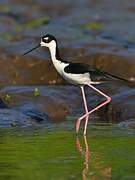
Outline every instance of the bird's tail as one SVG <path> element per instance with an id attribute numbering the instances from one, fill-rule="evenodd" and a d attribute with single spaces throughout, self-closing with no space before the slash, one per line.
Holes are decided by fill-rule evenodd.
<path id="1" fill-rule="evenodd" d="M 116 80 L 128 83 L 130 81 L 126 79 L 112 74 L 108 73 L 106 73 L 106 76 L 112 80 Z"/>
<path id="2" fill-rule="evenodd" d="M 130 80 L 125 81 L 126 85 L 131 88 L 134 88 L 135 86 L 135 80 L 130 79 Z"/>
<path id="3" fill-rule="evenodd" d="M 132 88 L 133 87 L 135 87 L 135 78 L 131 78 L 127 79 L 111 74 L 107 73 L 107 76 L 110 76 L 110 80 L 112 77 L 112 81 L 115 80 L 115 83 L 117 79 L 118 81 L 119 82 L 124 83 L 126 85 Z"/>

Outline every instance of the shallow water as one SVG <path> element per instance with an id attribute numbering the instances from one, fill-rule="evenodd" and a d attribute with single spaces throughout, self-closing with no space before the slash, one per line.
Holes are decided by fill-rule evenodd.
<path id="1" fill-rule="evenodd" d="M 1 168 L 0 175 L 0 179 L 27 179 L 48 179 L 114 179 L 135 179 L 134 164 L 134 158 L 135 144 L 134 146 L 135 131 L 132 129 L 122 129 L 115 126 L 105 124 L 101 126 L 101 125 L 91 124 L 91 128 L 89 128 L 89 134 L 87 138 L 82 136 L 76 137 L 71 128 L 73 123 L 69 122 L 67 130 L 67 125 L 62 125 L 56 126 L 49 130 L 46 128 L 9 129 L 0 130 L 1 147 L 0 150 L 0 164 Z"/>
<path id="2" fill-rule="evenodd" d="M 135 125 L 133 115 L 130 111 L 132 106 L 132 101 L 128 105 L 129 111 L 123 108 L 127 108 L 127 104 L 123 103 L 123 107 L 116 106 L 115 103 L 122 104 L 114 94 L 114 104 L 111 105 L 92 115 L 89 120 L 87 137 L 83 137 L 83 123 L 81 124 L 81 128 L 78 138 L 75 134 L 74 126 L 76 118 L 80 115 L 83 110 L 83 106 L 80 105 L 81 101 L 78 88 L 70 86 L 37 86 L 41 96 L 34 96 L 33 94 L 35 86 L 11 86 L 4 88 L 1 92 L 1 97 L 5 97 L 5 93 L 10 95 L 10 101 L 5 103 L 5 107 L 0 110 L 0 163 L 0 179 L 28 179 L 63 179 L 134 179 L 135 175 L 134 168 L 134 157 L 135 147 L 134 143 L 135 137 Z M 96 103 L 100 103 L 101 97 L 98 98 L 94 93 L 90 97 L 91 92 L 87 88 L 87 93 L 89 104 L 94 107 L 96 98 L 97 99 Z M 69 92 L 74 92 L 75 96 L 67 96 Z M 124 97 L 127 98 L 124 94 L 120 93 L 120 98 Z M 129 92 L 130 97 L 134 91 Z"/>
<path id="3" fill-rule="evenodd" d="M 135 137 L 135 86 L 130 84 L 107 84 L 96 86 L 100 89 L 112 97 L 112 102 L 107 106 L 92 115 L 89 120 L 88 133 L 87 138 L 84 138 L 81 131 L 78 139 L 74 133 L 74 128 L 75 120 L 83 113 L 84 109 L 80 91 L 78 87 L 67 85 L 65 81 L 57 74 L 50 60 L 47 49 L 42 48 L 26 56 L 22 56 L 22 54 L 40 42 L 40 37 L 48 32 L 55 35 L 59 42 L 60 51 L 63 58 L 75 62 L 83 62 L 95 67 L 131 80 L 135 80 L 135 30 L 135 2 L 127 0 L 94 0 L 96 1 L 83 0 L 73 1 L 69 0 L 57 1 L 48 1 L 40 0 L 36 1 L 4 0 L 0 0 L 0 98 L 0 179 L 41 179 L 98 179 L 135 179 L 134 169 L 135 165 L 134 161 L 135 149 L 134 141 Z M 88 103 L 90 109 L 102 102 L 103 98 L 88 88 L 86 88 L 86 92 Z M 83 122 L 80 127 L 83 128 Z"/>

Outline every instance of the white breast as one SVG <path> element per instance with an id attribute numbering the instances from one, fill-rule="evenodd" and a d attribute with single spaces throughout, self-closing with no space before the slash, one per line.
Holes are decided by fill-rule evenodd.
<path id="1" fill-rule="evenodd" d="M 56 69 L 61 76 L 63 76 L 64 70 L 65 67 L 69 65 L 69 63 L 66 64 L 58 60 L 54 60 L 56 61 L 53 61 L 53 64 Z"/>
<path id="2" fill-rule="evenodd" d="M 48 48 L 49 46 L 52 61 L 54 66 L 60 75 L 66 80 L 70 83 L 73 84 L 78 85 L 78 84 L 82 85 L 90 83 L 93 84 L 91 83 L 95 84 L 95 83 L 91 81 L 90 75 L 89 73 L 79 74 L 67 73 L 64 71 L 65 67 L 69 65 L 71 63 L 66 63 L 61 61 L 57 59 L 56 58 L 56 43 L 55 41 L 51 41 L 51 43 L 49 43 Z"/>
<path id="3" fill-rule="evenodd" d="M 63 76 L 65 80 L 66 80 L 72 84 L 81 84 L 79 85 L 83 84 L 81 85 L 86 84 L 87 84 L 91 82 L 89 73 L 79 74 L 78 74 L 64 73 L 66 72 L 63 73 L 64 76 Z"/>
<path id="4" fill-rule="evenodd" d="M 72 84 L 88 84 L 86 83 L 90 82 L 90 77 L 89 73 L 81 74 L 76 74 L 66 73 L 64 70 L 65 67 L 69 65 L 69 63 L 65 63 L 58 60 L 54 60 L 56 61 L 53 61 L 54 66 L 60 75 L 67 81 Z"/>

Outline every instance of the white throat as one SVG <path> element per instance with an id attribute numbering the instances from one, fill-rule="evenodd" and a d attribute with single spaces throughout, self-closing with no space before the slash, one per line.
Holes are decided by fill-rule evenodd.
<path id="1" fill-rule="evenodd" d="M 62 75 L 64 72 L 64 68 L 70 63 L 65 63 L 61 61 L 61 60 L 56 58 L 57 49 L 57 45 L 55 41 L 53 40 L 49 43 L 44 43 L 42 40 L 40 44 L 42 45 L 40 46 L 43 46 L 48 47 L 50 52 L 51 58 L 52 61 L 54 66 L 58 72 Z"/>
<path id="2" fill-rule="evenodd" d="M 50 43 L 46 43 L 41 40 L 40 46 L 41 45 L 43 47 L 48 47 L 49 49 L 52 61 L 56 61 L 57 60 L 56 57 L 56 43 L 53 39 Z"/>
<path id="3" fill-rule="evenodd" d="M 51 58 L 54 64 L 54 61 L 58 60 L 56 58 L 56 42 L 54 40 L 52 41 L 48 44 L 48 46 L 51 56 Z"/>

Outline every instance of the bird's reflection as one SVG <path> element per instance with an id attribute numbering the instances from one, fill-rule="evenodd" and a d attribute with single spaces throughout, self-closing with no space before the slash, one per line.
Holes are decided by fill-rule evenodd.
<path id="1" fill-rule="evenodd" d="M 84 140 L 84 144 L 85 146 L 86 147 L 82 148 L 80 141 L 78 137 L 76 139 L 76 147 L 79 152 L 84 156 L 84 167 L 82 172 L 82 176 L 83 180 L 85 180 L 87 177 L 88 172 L 89 168 L 90 154 L 89 148 L 86 136 L 83 136 Z"/>
<path id="2" fill-rule="evenodd" d="M 95 157 L 93 161 L 94 161 L 94 165 L 91 160 L 94 158 L 91 158 L 91 154 L 87 139 L 87 137 L 85 136 L 83 136 L 83 144 L 82 141 L 81 142 L 78 136 L 76 139 L 76 147 L 78 152 L 83 156 L 84 160 L 83 164 L 82 177 L 83 180 L 89 179 L 91 175 L 91 179 L 100 179 L 102 177 L 104 179 L 111 179 L 112 175 L 112 167 L 109 165 L 102 162 L 103 156 L 101 159 L 100 156 L 96 153 L 98 152 L 94 152 L 95 156 L 94 154 Z M 92 172 L 93 166 L 95 170 L 95 171 Z M 100 167 L 99 164 L 102 164 Z M 90 167 L 90 163 L 91 161 L 91 165 Z M 90 168 L 91 166 L 91 170 Z"/>

